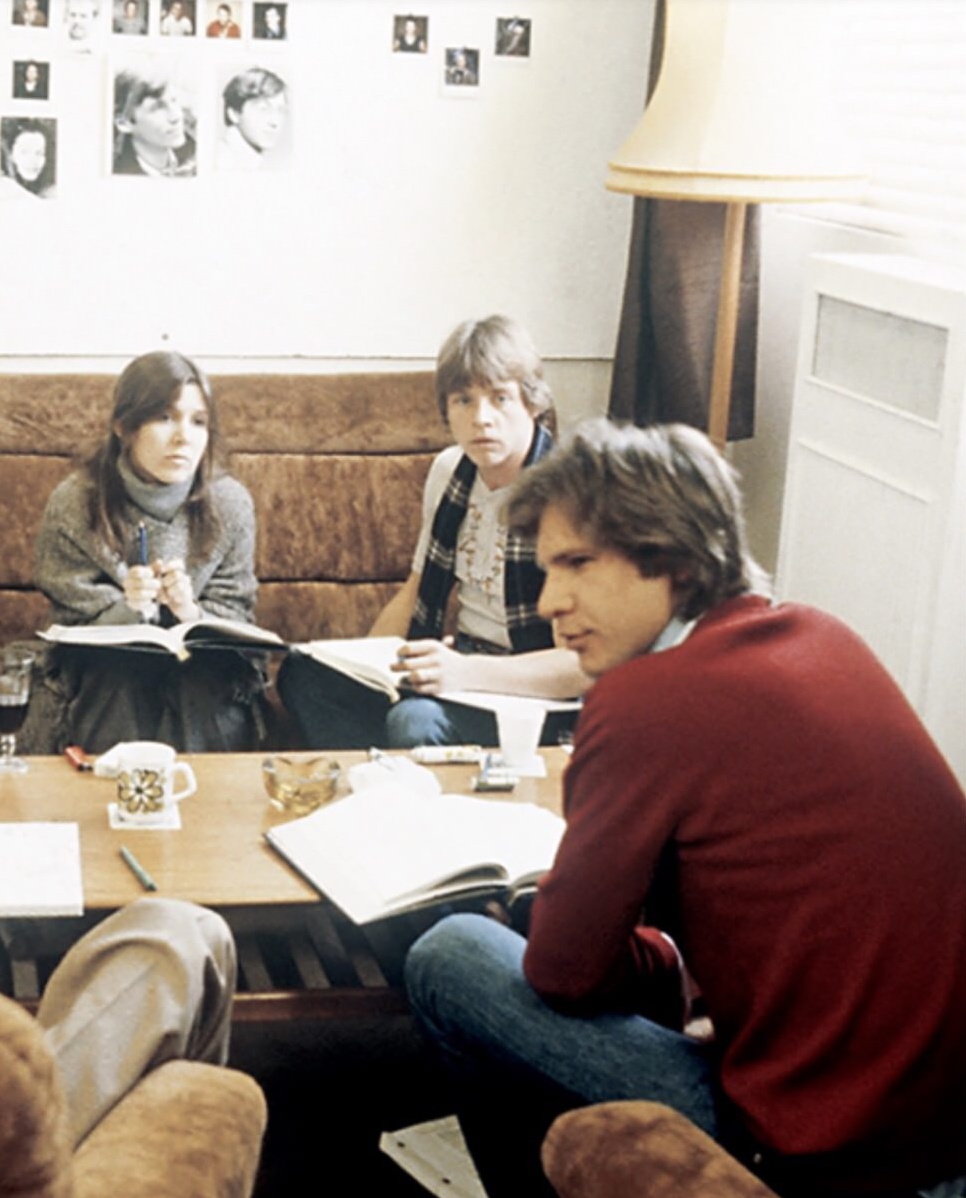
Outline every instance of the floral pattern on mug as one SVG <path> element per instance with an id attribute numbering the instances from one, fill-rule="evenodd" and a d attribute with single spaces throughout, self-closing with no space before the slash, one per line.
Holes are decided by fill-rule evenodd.
<path id="1" fill-rule="evenodd" d="M 135 768 L 120 777 L 118 789 L 118 797 L 123 808 L 131 813 L 145 814 L 159 812 L 164 806 L 164 780 L 163 771 L 150 768 Z"/>

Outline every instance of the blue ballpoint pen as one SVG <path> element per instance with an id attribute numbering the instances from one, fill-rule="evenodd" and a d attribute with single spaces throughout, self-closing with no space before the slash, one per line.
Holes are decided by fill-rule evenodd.
<path id="1" fill-rule="evenodd" d="M 138 523 L 137 532 L 137 542 L 138 564 L 144 566 L 148 566 L 148 548 L 146 527 L 143 521 Z"/>

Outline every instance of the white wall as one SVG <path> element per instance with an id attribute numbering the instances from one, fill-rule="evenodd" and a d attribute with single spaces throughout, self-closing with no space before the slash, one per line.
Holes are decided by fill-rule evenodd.
<path id="1" fill-rule="evenodd" d="M 294 356 L 321 370 L 359 360 L 429 362 L 449 328 L 466 316 L 508 311 L 527 324 L 567 390 L 564 407 L 600 407 L 605 399 L 625 267 L 631 201 L 604 190 L 605 163 L 641 113 L 653 5 L 649 0 L 526 0 L 511 10 L 534 21 L 530 60 L 497 60 L 492 53 L 496 17 L 511 11 L 496 0 L 425 0 L 414 10 L 429 15 L 430 48 L 426 56 L 391 54 L 392 15 L 409 8 L 380 0 L 290 0 L 288 42 L 272 56 L 263 42 L 226 43 L 150 37 L 152 49 L 177 53 L 198 69 L 199 171 L 196 179 L 111 178 L 105 169 L 110 67 L 134 40 L 103 32 L 90 55 L 69 54 L 59 28 L 42 33 L 11 29 L 6 8 L 0 9 L 0 81 L 10 78 L 9 60 L 51 48 L 54 87 L 43 115 L 58 118 L 58 198 L 5 206 L 0 302 L 0 370 L 53 361 L 114 364 L 162 343 L 175 345 L 209 365 L 218 360 L 237 368 L 289 367 Z M 289 171 L 239 176 L 210 170 L 217 103 L 215 83 L 228 60 L 274 66 L 291 84 L 294 151 Z M 456 44 L 481 49 L 481 86 L 473 97 L 441 89 L 443 48 Z"/>

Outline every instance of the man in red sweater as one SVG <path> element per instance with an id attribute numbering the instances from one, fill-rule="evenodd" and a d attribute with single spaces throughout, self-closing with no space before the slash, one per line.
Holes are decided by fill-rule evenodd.
<path id="1" fill-rule="evenodd" d="M 735 476 L 704 435 L 680 425 L 623 430 L 601 421 L 588 424 L 518 483 L 509 507 L 512 525 L 537 537 L 537 557 L 546 574 L 539 610 L 595 682 L 584 704 L 564 785 L 565 836 L 533 903 L 528 939 L 482 915 L 451 915 L 425 934 L 408 954 L 406 978 L 413 1009 L 453 1072 L 462 1125 L 490 1198 L 550 1192 L 539 1171 L 539 1143 L 551 1117 L 569 1105 L 641 1097 L 671 1104 L 725 1145 L 782 1195 L 946 1198 L 966 1191 L 966 796 L 902 693 L 868 648 L 840 622 L 811 608 L 770 601 L 766 579 L 748 552 Z M 711 1041 L 683 1031 L 695 994 L 715 1031 Z"/>

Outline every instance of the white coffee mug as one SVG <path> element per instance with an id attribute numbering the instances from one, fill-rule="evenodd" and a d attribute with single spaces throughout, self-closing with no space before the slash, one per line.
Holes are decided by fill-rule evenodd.
<path id="1" fill-rule="evenodd" d="M 174 805 L 195 792 L 197 788 L 194 772 L 189 764 L 177 761 L 175 748 L 160 742 L 125 742 L 118 747 L 117 798 L 117 817 L 121 822 L 133 825 L 148 826 L 166 822 Z M 176 779 L 180 776 L 182 780 L 181 789 L 175 789 Z"/>

